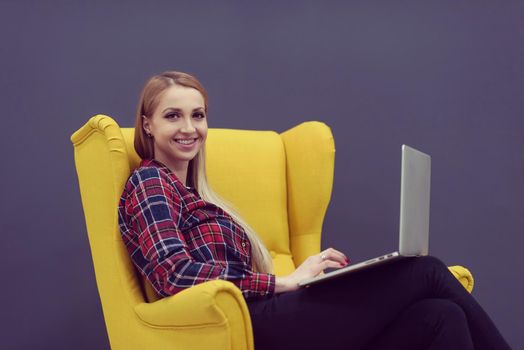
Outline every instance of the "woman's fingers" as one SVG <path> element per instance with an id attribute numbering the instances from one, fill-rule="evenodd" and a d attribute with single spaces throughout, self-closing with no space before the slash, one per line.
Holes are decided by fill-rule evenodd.
<path id="1" fill-rule="evenodd" d="M 340 268 L 345 266 L 346 265 L 335 261 L 329 260 L 324 260 L 321 265 L 322 267 L 322 271 L 328 268 Z"/>
<path id="2" fill-rule="evenodd" d="M 328 248 L 331 249 L 336 256 L 341 259 L 345 262 L 349 262 L 349 260 L 345 254 L 333 248 Z"/>
<path id="3" fill-rule="evenodd" d="M 349 259 L 346 256 L 346 255 L 339 251 L 333 248 L 329 248 L 320 253 L 320 257 L 324 260 L 333 260 L 342 264 L 345 265 L 349 263 Z"/>

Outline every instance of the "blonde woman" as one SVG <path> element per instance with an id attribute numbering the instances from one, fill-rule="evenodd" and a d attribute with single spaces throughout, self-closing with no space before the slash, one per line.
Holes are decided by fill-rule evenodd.
<path id="1" fill-rule="evenodd" d="M 195 77 L 182 72 L 170 71 L 150 78 L 142 92 L 137 110 L 135 128 L 135 149 L 143 160 L 127 181 L 119 205 L 119 222 L 123 240 L 134 264 L 149 281 L 158 294 L 165 297 L 202 282 L 215 279 L 229 280 L 239 287 L 245 297 L 251 315 L 256 349 L 320 349 L 329 348 L 366 349 L 510 349 L 488 316 L 438 259 L 431 257 L 408 259 L 303 289 L 297 287 L 300 281 L 317 275 L 327 268 L 340 268 L 350 263 L 345 254 L 332 248 L 310 257 L 290 275 L 278 278 L 273 274 L 271 257 L 254 230 L 229 206 L 212 191 L 206 180 L 204 147 L 208 128 L 208 98 L 205 89 Z"/>

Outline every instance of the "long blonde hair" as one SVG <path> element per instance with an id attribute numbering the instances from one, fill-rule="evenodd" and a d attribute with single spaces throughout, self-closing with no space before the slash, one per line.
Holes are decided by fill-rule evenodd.
<path id="1" fill-rule="evenodd" d="M 206 116 L 208 111 L 208 95 L 201 83 L 193 76 L 186 73 L 174 71 L 167 71 L 163 73 L 152 77 L 146 82 L 141 94 L 136 114 L 135 126 L 134 145 L 139 156 L 143 159 L 154 159 L 154 152 L 153 139 L 147 136 L 143 126 L 143 116 L 150 118 L 158 105 L 160 96 L 169 86 L 178 85 L 196 89 L 201 93 L 204 99 Z M 253 228 L 248 225 L 231 205 L 212 190 L 207 180 L 205 162 L 205 143 L 195 157 L 189 162 L 188 169 L 188 184 L 196 189 L 204 201 L 212 203 L 226 211 L 234 220 L 238 224 L 244 229 L 250 241 L 252 249 L 252 254 L 253 268 L 256 272 L 269 273 L 273 273 L 273 266 L 272 259 L 267 249 Z"/>

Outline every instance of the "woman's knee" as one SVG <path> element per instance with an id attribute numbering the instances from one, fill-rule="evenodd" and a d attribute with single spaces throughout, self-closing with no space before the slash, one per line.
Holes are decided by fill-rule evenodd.
<path id="1" fill-rule="evenodd" d="M 413 277 L 420 282 L 419 287 L 424 289 L 424 297 L 441 297 L 445 291 L 449 289 L 450 285 L 454 285 L 456 280 L 450 272 L 447 266 L 438 258 L 431 256 L 422 256 L 424 257 L 413 258 L 411 265 L 411 272 Z"/>
<path id="2" fill-rule="evenodd" d="M 434 256 L 429 255 L 427 256 L 422 256 L 417 259 L 421 262 L 419 263 L 421 263 L 428 266 L 433 266 L 439 268 L 447 268 L 447 267 L 443 261 L 438 258 Z"/>
<path id="3" fill-rule="evenodd" d="M 423 257 L 418 257 L 413 260 L 415 260 L 414 262 L 415 266 L 419 267 L 424 271 L 443 272 L 447 273 L 449 272 L 448 268 L 445 263 L 438 258 L 433 256 L 421 256 Z"/>

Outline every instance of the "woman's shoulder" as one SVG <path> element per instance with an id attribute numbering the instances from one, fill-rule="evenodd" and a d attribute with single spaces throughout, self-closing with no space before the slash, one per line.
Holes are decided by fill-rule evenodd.
<path id="1" fill-rule="evenodd" d="M 145 180 L 157 178 L 161 178 L 165 177 L 165 172 L 163 172 L 159 169 L 153 166 L 141 166 L 137 168 L 132 172 L 131 177 L 132 178 L 139 180 Z"/>
<path id="2" fill-rule="evenodd" d="M 145 182 L 156 182 L 168 184 L 173 184 L 174 181 L 166 170 L 150 160 L 143 160 L 136 169 L 134 169 L 130 176 L 128 180 L 128 185 L 133 185 L 131 186 L 136 187 Z"/>

